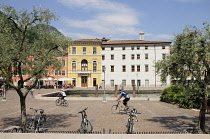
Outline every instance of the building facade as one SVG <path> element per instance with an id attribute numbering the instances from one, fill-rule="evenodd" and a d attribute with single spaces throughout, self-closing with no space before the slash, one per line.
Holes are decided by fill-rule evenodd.
<path id="1" fill-rule="evenodd" d="M 59 70 L 55 70 L 50 68 L 46 69 L 45 70 L 45 76 L 41 79 L 40 79 L 38 83 L 40 87 L 49 88 L 54 88 L 54 86 L 62 86 L 69 83 L 67 81 L 63 81 L 59 79 L 66 78 L 67 76 L 68 59 L 67 54 L 63 54 L 65 55 L 55 57 L 62 63 L 63 67 Z M 12 79 L 15 86 L 18 86 L 19 84 L 20 79 L 19 76 L 13 76 Z M 35 79 L 32 79 L 24 83 L 24 87 L 31 86 L 33 84 L 34 80 Z M 23 80 L 27 79 L 29 76 L 27 74 L 23 74 Z M 23 67 L 27 67 L 27 65 L 22 65 Z"/>
<path id="2" fill-rule="evenodd" d="M 105 76 L 102 76 L 102 82 L 105 81 L 106 87 L 113 87 L 116 85 L 120 86 L 124 88 L 129 88 L 131 89 L 133 85 L 140 87 L 163 87 L 171 84 L 168 78 L 166 83 L 162 83 L 159 76 L 157 74 L 154 65 L 158 60 L 162 60 L 170 51 L 170 46 L 171 42 L 155 41 L 133 40 L 115 40 L 102 43 L 102 66 L 106 67 Z"/>
<path id="3" fill-rule="evenodd" d="M 101 40 L 99 39 L 83 39 L 79 40 L 75 40 L 73 44 L 74 45 L 69 46 L 68 51 L 68 77 L 73 79 L 71 82 L 72 85 L 76 87 L 93 87 L 95 86 L 101 82 Z"/>
<path id="4" fill-rule="evenodd" d="M 47 75 L 40 80 L 39 84 L 42 86 L 56 86 L 54 85 L 61 86 L 68 84 L 77 87 L 93 87 L 97 85 L 107 89 L 114 89 L 116 84 L 119 87 L 126 89 L 132 89 L 133 85 L 137 86 L 139 88 L 161 87 L 165 87 L 170 85 L 170 81 L 169 76 L 165 83 L 162 83 L 158 74 L 155 72 L 156 70 L 154 66 L 157 61 L 161 60 L 170 53 L 171 42 L 163 41 L 147 41 L 143 40 L 144 38 L 142 33 L 140 40 L 110 40 L 105 38 L 101 39 L 83 39 L 75 40 L 72 45 L 68 46 L 68 53 L 65 55 L 56 57 L 63 63 L 62 69 L 58 71 L 51 69 L 46 69 Z M 12 78 L 15 85 L 19 84 L 19 76 L 15 76 Z M 24 84 L 24 86 L 29 86 L 33 83 L 33 79 Z M 66 81 L 60 80 L 67 77 L 72 79 L 70 80 Z M 23 78 L 26 79 L 28 75 L 24 75 Z M 50 76 L 53 80 L 47 80 Z"/>
<path id="5" fill-rule="evenodd" d="M 170 83 L 169 77 L 166 83 L 162 83 L 159 76 L 157 75 L 156 70 L 154 66 L 157 61 L 163 59 L 166 55 L 170 53 L 170 48 L 171 42 L 161 41 L 147 41 L 143 40 L 143 35 L 140 40 L 111 40 L 103 38 L 104 39 L 82 39 L 74 41 L 73 45 L 69 46 L 68 55 L 68 77 L 74 80 L 70 82 L 76 87 L 93 87 L 97 85 L 108 88 L 113 88 L 117 85 L 122 87 L 126 89 L 132 89 L 132 86 L 135 85 L 139 87 L 164 87 L 171 84 Z"/>

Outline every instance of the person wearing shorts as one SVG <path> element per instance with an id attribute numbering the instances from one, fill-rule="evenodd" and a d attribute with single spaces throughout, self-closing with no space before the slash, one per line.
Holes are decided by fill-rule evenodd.
<path id="1" fill-rule="evenodd" d="M 120 92 L 119 96 L 116 101 L 119 101 L 123 96 L 124 98 L 123 103 L 123 107 L 124 109 L 126 105 L 127 107 L 127 103 L 130 99 L 130 98 L 129 94 L 121 89 L 119 89 L 119 93 Z"/>
<path id="2" fill-rule="evenodd" d="M 66 94 L 63 89 L 61 89 L 58 95 L 61 96 L 61 104 L 63 104 L 64 100 L 64 99 L 66 96 Z"/>

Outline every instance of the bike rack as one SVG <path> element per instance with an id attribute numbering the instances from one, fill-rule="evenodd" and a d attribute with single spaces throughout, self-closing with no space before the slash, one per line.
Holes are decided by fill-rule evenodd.
<path id="1" fill-rule="evenodd" d="M 193 133 L 189 133 L 185 131 L 152 131 L 150 132 L 136 132 L 133 134 L 191 134 Z M 27 131 L 22 133 L 40 133 L 38 134 L 42 133 L 45 134 L 43 133 L 52 134 L 82 134 L 78 131 L 49 131 L 37 132 Z M 103 128 L 102 131 L 95 131 L 87 133 L 85 134 L 128 134 L 125 132 L 120 132 L 122 131 L 116 132 L 112 132 L 112 130 L 110 129 L 106 130 L 108 131 L 107 133 L 105 128 Z M 0 133 L 21 133 L 19 132 L 10 132 L 13 130 L 0 130 Z M 17 130 L 15 131 L 18 131 L 18 128 L 16 128 Z"/>

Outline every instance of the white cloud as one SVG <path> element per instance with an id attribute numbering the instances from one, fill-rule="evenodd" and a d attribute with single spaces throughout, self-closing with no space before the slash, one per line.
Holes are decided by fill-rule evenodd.
<path id="1" fill-rule="evenodd" d="M 88 20 L 84 21 L 76 20 L 65 19 L 65 22 L 69 25 L 67 26 L 74 27 L 84 29 L 89 29 L 95 32 L 95 33 L 106 34 L 124 34 L 131 35 L 136 34 L 139 32 L 135 30 L 137 29 L 131 25 L 124 25 L 124 26 L 119 23 L 116 23 L 116 22 L 112 24 L 110 21 L 106 22 L 106 21 L 94 19 L 95 20 Z"/>
<path id="2" fill-rule="evenodd" d="M 108 13 L 97 15 L 96 19 L 101 21 L 102 22 L 106 24 L 114 25 L 125 26 L 134 25 L 138 24 L 138 21 L 137 16 L 133 15 L 135 14 L 131 15 L 128 13 L 120 12 L 122 13 Z"/>
<path id="3" fill-rule="evenodd" d="M 172 35 L 164 34 L 159 34 L 154 37 L 160 40 L 163 40 L 161 39 L 166 40 L 170 40 L 174 37 Z"/>
<path id="4" fill-rule="evenodd" d="M 118 2 L 114 2 L 110 0 L 58 0 L 58 1 L 66 6 L 71 7 L 78 7 L 83 9 L 87 9 L 90 11 L 95 11 L 91 13 L 93 13 L 88 20 L 68 19 L 67 17 L 63 18 L 62 19 L 62 20 L 67 26 L 75 28 L 86 29 L 91 30 L 91 31 L 99 34 L 108 35 L 113 35 L 111 36 L 124 34 L 129 35 L 136 35 L 138 32 L 136 28 L 136 26 L 140 26 L 139 18 L 139 14 L 133 9 L 125 5 Z"/>
<path id="5" fill-rule="evenodd" d="M 65 35 L 63 36 L 70 37 L 74 36 L 75 37 L 71 39 L 80 38 L 82 38 L 85 39 L 83 38 L 88 39 L 98 38 L 94 35 L 92 35 L 85 33 L 79 33 L 71 32 L 61 29 L 57 29 L 63 34 Z"/>
<path id="6" fill-rule="evenodd" d="M 169 41 L 173 39 L 174 36 L 173 35 L 165 34 L 155 34 L 149 33 L 145 33 L 145 36 L 149 36 L 147 37 L 151 38 L 151 40 L 159 41 L 162 40 L 169 40 Z"/>
<path id="7" fill-rule="evenodd" d="M 65 6 L 72 7 L 78 7 L 84 9 L 94 10 L 107 11 L 109 10 L 114 11 L 114 10 L 117 11 L 121 11 L 121 12 L 125 10 L 126 11 L 130 11 L 130 10 L 132 11 L 133 10 L 129 8 L 125 5 L 118 2 L 115 2 L 111 0 L 57 0 L 57 2 L 61 3 Z"/>
<path id="8" fill-rule="evenodd" d="M 185 2 L 200 2 L 205 0 L 170 0 L 168 1 L 172 1 Z"/>

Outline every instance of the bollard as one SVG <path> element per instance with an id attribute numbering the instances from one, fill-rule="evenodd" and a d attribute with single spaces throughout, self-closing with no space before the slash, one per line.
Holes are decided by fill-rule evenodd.
<path id="1" fill-rule="evenodd" d="M 109 134 L 111 134 L 111 129 L 109 129 Z"/>
<path id="2" fill-rule="evenodd" d="M 103 128 L 103 134 L 105 134 L 105 128 Z"/>
<path id="3" fill-rule="evenodd" d="M 118 85 L 115 85 L 115 89 L 114 96 L 117 97 L 118 91 Z"/>
<path id="4" fill-rule="evenodd" d="M 98 97 L 98 85 L 95 86 L 96 91 L 95 96 Z"/>
<path id="5" fill-rule="evenodd" d="M 133 85 L 133 97 L 136 97 L 136 87 L 137 86 Z"/>

